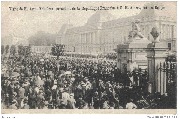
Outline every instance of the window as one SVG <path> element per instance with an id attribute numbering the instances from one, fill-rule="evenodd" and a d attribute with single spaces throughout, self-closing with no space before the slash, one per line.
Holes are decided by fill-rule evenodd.
<path id="1" fill-rule="evenodd" d="M 168 43 L 168 47 L 170 51 L 171 49 L 171 43 Z"/>

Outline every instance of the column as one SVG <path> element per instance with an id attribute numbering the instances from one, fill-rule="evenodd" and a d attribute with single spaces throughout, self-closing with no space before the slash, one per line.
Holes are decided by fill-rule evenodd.
<path id="1" fill-rule="evenodd" d="M 168 30 L 167 35 L 168 41 L 170 37 L 170 27 L 171 26 L 167 25 L 167 32 Z"/>
<path id="2" fill-rule="evenodd" d="M 136 53 L 135 51 L 128 51 L 128 53 L 126 57 L 127 63 L 127 70 L 131 72 L 133 71 L 133 65 Z"/>
<path id="3" fill-rule="evenodd" d="M 161 35 L 161 39 L 164 40 L 164 24 L 162 24 L 162 28 Z"/>
<path id="4" fill-rule="evenodd" d="M 147 50 L 148 66 L 149 86 L 152 86 L 150 92 L 152 93 L 157 92 L 161 92 L 159 93 L 163 94 L 166 87 L 164 87 L 165 83 L 164 82 L 166 79 L 165 72 L 164 72 L 159 69 L 160 65 L 160 62 L 161 64 L 162 62 L 161 67 L 163 67 L 162 64 L 164 63 L 167 56 L 167 54 L 165 53 L 167 50 L 168 49 L 166 43 L 162 42 L 158 43 L 155 44 L 155 45 L 151 43 L 152 44 L 149 44 L 147 49 L 146 52 Z"/>
<path id="5" fill-rule="evenodd" d="M 170 38 L 172 41 L 173 37 L 172 39 L 173 35 L 173 25 L 170 25 Z"/>
<path id="6" fill-rule="evenodd" d="M 91 40 L 92 52 L 94 52 L 94 32 L 92 32 L 91 35 Z"/>
<path id="7" fill-rule="evenodd" d="M 92 32 L 92 44 L 94 44 L 95 38 L 95 34 L 96 33 Z"/>
<path id="8" fill-rule="evenodd" d="M 165 40 L 167 40 L 168 36 L 168 28 L 166 24 L 165 26 Z"/>
<path id="9" fill-rule="evenodd" d="M 166 76 L 166 72 L 164 72 L 163 79 L 164 79 L 163 82 L 163 93 L 162 94 L 166 93 L 166 84 L 167 86 L 166 82 L 167 82 Z"/>
<path id="10" fill-rule="evenodd" d="M 175 25 L 173 31 L 174 31 L 173 34 L 173 38 L 177 38 L 177 30 Z"/>
<path id="11" fill-rule="evenodd" d="M 95 51 L 97 54 L 98 51 L 98 47 L 97 49 L 99 42 L 98 31 L 96 31 L 95 34 Z"/>
<path id="12" fill-rule="evenodd" d="M 89 43 L 90 47 L 89 45 L 90 54 L 92 54 L 92 33 L 90 31 L 89 36 L 89 41 L 90 39 Z"/>
<path id="13" fill-rule="evenodd" d="M 163 24 L 159 25 L 161 26 L 160 31 L 160 41 L 162 41 L 163 37 Z"/>
<path id="14" fill-rule="evenodd" d="M 156 92 L 160 92 L 161 88 L 160 90 L 161 80 L 160 80 L 162 76 L 162 70 L 158 68 L 161 68 L 161 65 L 159 63 L 157 66 L 156 73 L 157 71 L 157 76 L 158 78 L 159 76 L 159 81 L 157 77 L 156 79 L 155 81 L 156 89 L 155 87 Z M 158 69 L 159 69 L 159 70 L 158 71 Z"/>

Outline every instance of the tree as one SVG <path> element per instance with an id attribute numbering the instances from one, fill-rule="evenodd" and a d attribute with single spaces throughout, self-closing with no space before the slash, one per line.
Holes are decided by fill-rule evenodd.
<path id="1" fill-rule="evenodd" d="M 51 48 L 52 55 L 57 56 L 57 59 L 59 59 L 59 56 L 63 56 L 64 55 L 64 51 L 65 45 L 60 44 L 56 44 L 52 46 L 54 47 Z"/>
<path id="2" fill-rule="evenodd" d="M 41 45 L 46 46 L 50 46 L 51 44 L 55 44 L 56 40 L 55 40 L 57 36 L 55 35 L 57 34 L 53 34 L 47 33 L 43 31 L 40 31 L 35 34 L 36 35 L 31 36 L 28 38 L 29 44 L 36 46 L 43 46 Z"/>
<path id="3" fill-rule="evenodd" d="M 14 56 L 16 52 L 16 48 L 15 45 L 12 45 L 10 48 L 10 55 L 13 55 Z"/>
<path id="4" fill-rule="evenodd" d="M 5 53 L 8 54 L 9 50 L 9 45 L 6 45 L 5 49 Z"/>
<path id="5" fill-rule="evenodd" d="M 24 56 L 27 57 L 31 54 L 31 47 L 29 46 L 24 46 Z"/>
<path id="6" fill-rule="evenodd" d="M 18 45 L 18 55 L 22 56 L 23 54 L 23 46 L 22 45 Z"/>
<path id="7" fill-rule="evenodd" d="M 27 57 L 31 54 L 31 47 L 29 46 L 25 46 L 19 45 L 18 48 L 18 55 L 22 56 Z"/>
<path id="8" fill-rule="evenodd" d="M 5 49 L 4 45 L 1 45 L 1 55 L 3 55 L 5 50 Z"/>

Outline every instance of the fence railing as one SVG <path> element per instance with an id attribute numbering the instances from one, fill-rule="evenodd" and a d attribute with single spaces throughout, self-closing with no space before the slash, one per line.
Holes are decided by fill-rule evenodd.
<path id="1" fill-rule="evenodd" d="M 156 91 L 161 93 L 162 94 L 169 92 L 169 90 L 172 90 L 172 88 L 176 88 L 177 87 L 172 87 L 172 85 L 174 85 L 176 83 L 177 79 L 177 63 L 175 62 L 162 62 L 164 63 L 160 63 L 158 67 L 158 72 L 156 73 L 158 73 L 156 81 Z"/>

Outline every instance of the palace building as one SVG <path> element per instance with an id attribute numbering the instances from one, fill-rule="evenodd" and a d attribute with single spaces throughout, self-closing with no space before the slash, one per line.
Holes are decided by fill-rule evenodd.
<path id="1" fill-rule="evenodd" d="M 122 44 L 126 42 L 127 42 L 129 33 L 131 31 L 132 27 L 132 22 L 133 22 L 138 19 L 140 21 L 139 25 L 141 29 L 141 31 L 146 38 L 152 42 L 153 38 L 150 33 L 153 27 L 157 27 L 160 33 L 159 37 L 161 42 L 162 41 L 166 42 L 168 47 L 173 51 L 176 51 L 176 14 L 172 14 L 177 11 L 173 11 L 161 10 L 155 9 L 155 6 L 162 6 L 164 5 L 159 2 L 152 2 L 144 5 L 148 9 L 142 9 L 140 13 L 136 15 L 127 17 L 125 18 L 114 19 L 113 15 L 112 15 L 107 11 L 98 11 L 89 18 L 84 26 L 74 27 L 72 25 L 66 24 L 61 27 L 61 29 L 58 34 L 56 41 L 58 43 L 64 44 L 66 47 L 66 51 L 74 52 L 82 54 L 100 54 L 113 53 L 118 44 Z"/>

